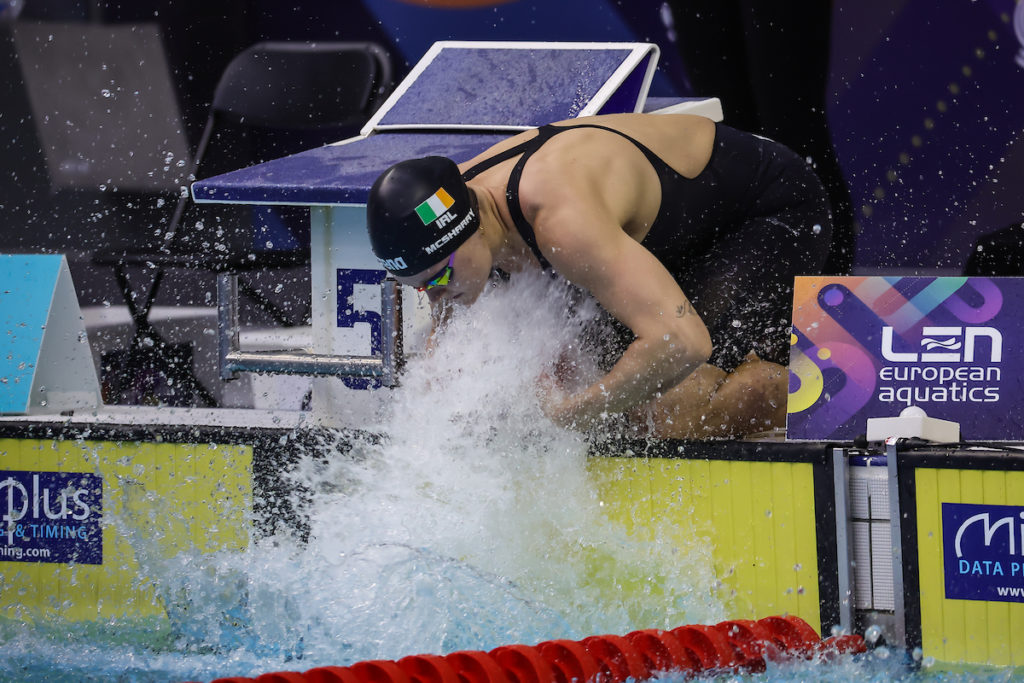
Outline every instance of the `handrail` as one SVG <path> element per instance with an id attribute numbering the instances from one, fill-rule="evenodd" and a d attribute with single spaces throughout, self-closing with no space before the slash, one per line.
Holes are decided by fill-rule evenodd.
<path id="1" fill-rule="evenodd" d="M 224 380 L 234 379 L 242 372 L 362 377 L 378 378 L 383 386 L 395 386 L 403 360 L 402 345 L 403 339 L 401 290 L 396 281 L 390 278 L 384 279 L 381 284 L 381 354 L 365 356 L 312 353 L 291 350 L 281 351 L 241 351 L 240 346 L 238 307 L 238 275 L 234 273 L 222 273 L 217 275 L 218 347 L 220 375 Z"/>

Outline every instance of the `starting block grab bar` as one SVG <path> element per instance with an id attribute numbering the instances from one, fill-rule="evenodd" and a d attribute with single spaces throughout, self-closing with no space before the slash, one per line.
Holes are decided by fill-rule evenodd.
<path id="1" fill-rule="evenodd" d="M 325 354 L 290 350 L 286 351 L 241 351 L 240 344 L 238 305 L 238 274 L 222 273 L 217 276 L 218 318 L 218 354 L 221 379 L 235 379 L 240 372 L 316 375 L 325 376 L 377 378 L 383 386 L 394 387 L 403 362 L 402 289 L 393 278 L 385 278 L 381 283 L 381 349 L 379 355 L 366 356 Z"/>

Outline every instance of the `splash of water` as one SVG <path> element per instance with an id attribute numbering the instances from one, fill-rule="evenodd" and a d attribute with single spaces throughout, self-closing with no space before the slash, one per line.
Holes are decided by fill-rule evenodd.
<path id="1" fill-rule="evenodd" d="M 187 550 L 168 558 L 143 519 L 121 520 L 145 575 L 153 581 L 169 622 L 147 648 L 132 647 L 107 633 L 92 634 L 63 646 L 39 636 L 21 639 L 22 675 L 41 657 L 87 681 L 84 671 L 137 671 L 126 680 L 205 679 L 432 652 L 490 648 L 503 644 L 721 620 L 724 616 L 714 597 L 708 542 L 698 539 L 682 550 L 657 538 L 639 538 L 606 517 L 587 468 L 587 442 L 578 434 L 554 426 L 540 411 L 536 378 L 549 369 L 593 311 L 584 306 L 568 313 L 566 292 L 539 276 L 487 294 L 440 333 L 434 352 L 414 358 L 382 414 L 365 430 L 377 436 L 311 452 L 290 476 L 293 484 L 308 492 L 309 538 L 301 541 L 284 535 L 256 540 L 246 551 L 207 553 Z M 175 514 L 149 500 L 148 514 Z"/>
<path id="2" fill-rule="evenodd" d="M 350 620 L 358 616 L 363 632 L 391 632 L 402 653 L 450 651 L 455 646 L 485 648 L 508 642 L 523 642 L 702 621 L 722 616 L 712 597 L 710 559 L 698 542 L 685 557 L 648 539 L 636 539 L 605 517 L 586 468 L 587 443 L 580 435 L 554 426 L 540 411 L 536 378 L 552 367 L 560 351 L 574 339 L 593 310 L 583 307 L 567 314 L 565 293 L 544 277 L 517 282 L 515 287 L 487 292 L 470 311 L 456 317 L 439 338 L 435 352 L 412 363 L 374 431 L 388 436 L 385 441 L 361 444 L 350 455 L 304 473 L 307 485 L 319 491 L 311 507 L 312 548 L 350 572 L 352 558 L 365 558 L 367 553 L 403 556 L 429 577 L 391 582 L 384 592 L 391 609 L 362 610 L 350 602 L 344 609 Z M 462 583 L 474 575 L 473 604 L 445 578 L 454 572 Z M 363 651 L 363 656 L 395 656 L 395 650 Z"/>
<path id="3" fill-rule="evenodd" d="M 198 653 L 234 653 L 235 661 L 301 661 L 308 666 L 463 649 L 488 649 L 498 645 L 720 619 L 706 545 L 698 542 L 684 554 L 651 538 L 639 539 L 605 517 L 586 467 L 587 443 L 579 434 L 555 427 L 539 409 L 536 378 L 550 367 L 594 311 L 584 306 L 567 313 L 567 294 L 545 278 L 531 278 L 507 289 L 488 291 L 474 307 L 458 315 L 440 335 L 434 351 L 410 361 L 401 386 L 391 392 L 386 409 L 366 431 L 376 436 L 311 453 L 291 476 L 294 485 L 312 493 L 307 505 L 310 534 L 306 542 L 280 537 L 258 541 L 246 553 L 188 554 L 161 560 L 156 548 L 142 550 L 144 569 L 155 578 L 180 648 Z"/>

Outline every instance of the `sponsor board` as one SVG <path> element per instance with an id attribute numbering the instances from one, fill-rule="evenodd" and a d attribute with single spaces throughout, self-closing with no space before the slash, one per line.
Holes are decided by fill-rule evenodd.
<path id="1" fill-rule="evenodd" d="M 794 439 L 853 439 L 865 432 L 867 418 L 897 416 L 906 406 L 919 406 L 931 417 L 959 422 L 963 439 L 1008 440 L 1024 438 L 1024 393 L 1019 339 L 1024 338 L 1024 278 L 908 277 L 801 277 L 796 279 L 790 364 L 787 436 Z"/>
<path id="2" fill-rule="evenodd" d="M 1024 602 L 1024 506 L 942 503 L 942 527 L 945 598 L 950 599 L 1013 602 Z"/>
<path id="3" fill-rule="evenodd" d="M 102 476 L 84 473 L 20 471 L 0 471 L 0 518 L 3 522 L 0 561 L 103 564 L 101 521 L 103 494 Z"/>
<path id="4" fill-rule="evenodd" d="M 157 596 L 169 559 L 248 547 L 252 509 L 252 446 L 212 441 L 205 443 L 144 442 L 129 432 L 130 438 L 111 440 L 0 437 L 0 623 L 59 619 L 73 622 L 133 618 L 166 620 L 165 604 Z"/>

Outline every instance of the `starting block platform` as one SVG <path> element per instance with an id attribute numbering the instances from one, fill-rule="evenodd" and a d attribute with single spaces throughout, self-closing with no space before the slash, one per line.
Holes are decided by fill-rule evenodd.
<path id="1" fill-rule="evenodd" d="M 444 41 L 434 44 L 355 138 L 193 183 L 192 196 L 199 203 L 299 205 L 311 207 L 313 354 L 320 359 L 353 359 L 372 369 L 354 377 L 336 369 L 317 374 L 340 375 L 314 379 L 313 412 L 344 427 L 363 418 L 375 399 L 364 390 L 394 381 L 386 359 L 396 359 L 390 325 L 397 325 L 399 334 L 413 337 L 426 331 L 427 319 L 423 302 L 413 297 L 402 305 L 398 288 L 387 291 L 386 274 L 373 257 L 365 227 L 365 206 L 371 185 L 385 169 L 404 159 L 440 154 L 462 163 L 513 134 L 554 121 L 611 113 L 693 113 L 721 121 L 722 109 L 718 99 L 647 99 L 659 55 L 657 45 L 636 43 L 491 42 Z M 224 377 L 232 374 L 237 350 L 221 354 Z M 404 322 L 392 319 L 392 308 Z"/>
<path id="2" fill-rule="evenodd" d="M 193 183 L 192 192 L 195 202 L 319 206 L 364 205 L 372 182 L 387 168 L 404 159 L 443 154 L 461 163 L 512 134 L 555 121 L 609 113 L 694 113 L 722 120 L 721 104 L 716 98 L 647 98 L 659 54 L 656 44 L 442 41 L 433 46 L 362 129 L 358 137 Z"/>

